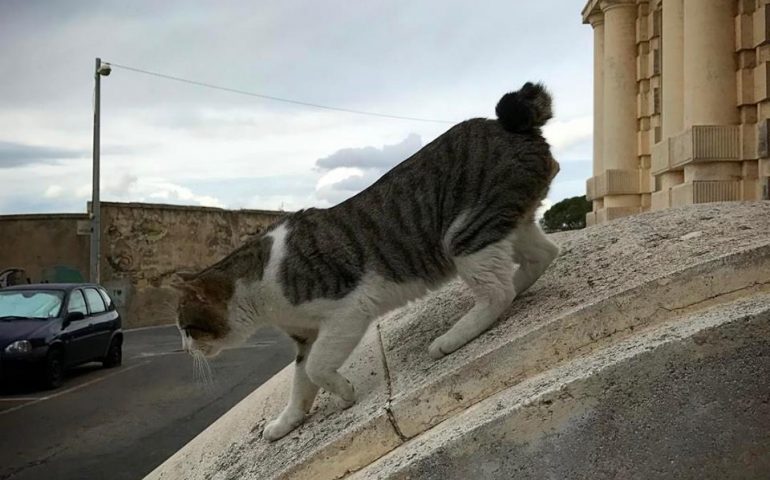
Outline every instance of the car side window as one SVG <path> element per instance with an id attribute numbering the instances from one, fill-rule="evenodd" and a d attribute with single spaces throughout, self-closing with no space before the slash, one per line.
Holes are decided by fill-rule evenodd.
<path id="1" fill-rule="evenodd" d="M 106 290 L 100 287 L 99 286 L 98 290 L 101 294 L 107 307 L 107 310 L 113 310 L 114 308 L 114 303 L 111 298 L 108 294 Z"/>
<path id="2" fill-rule="evenodd" d="M 106 311 L 106 307 L 104 301 L 101 296 L 96 289 L 92 288 L 86 288 L 84 290 L 87 302 L 91 312 L 93 314 L 101 313 Z"/>
<path id="3" fill-rule="evenodd" d="M 73 290 L 70 295 L 68 302 L 67 310 L 69 313 L 76 312 L 81 312 L 85 315 L 88 315 L 88 311 L 86 305 L 85 298 L 80 290 Z"/>

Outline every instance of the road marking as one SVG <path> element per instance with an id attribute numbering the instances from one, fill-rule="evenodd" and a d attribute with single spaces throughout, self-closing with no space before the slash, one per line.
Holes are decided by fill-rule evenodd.
<path id="1" fill-rule="evenodd" d="M 0 398 L 0 402 L 4 402 L 2 401 L 8 402 L 29 401 L 34 401 L 40 399 L 44 397 L 14 397 L 10 398 Z"/>
<path id="2" fill-rule="evenodd" d="M 161 356 L 164 356 L 187 353 L 180 349 L 178 350 L 162 352 L 142 352 L 135 355 L 130 358 L 149 358 Z"/>
<path id="3" fill-rule="evenodd" d="M 149 364 L 151 361 L 147 361 L 114 371 L 108 374 L 91 380 L 62 391 L 54 393 L 54 394 L 38 398 L 27 403 L 4 410 L 0 411 L 0 415 L 4 415 L 41 402 L 59 397 L 66 394 L 71 393 L 121 373 L 124 373 L 133 369 Z"/>
<path id="4" fill-rule="evenodd" d="M 154 326 L 139 327 L 128 329 L 123 329 L 124 333 L 127 333 L 140 331 L 161 328 L 176 327 L 176 323 L 171 323 L 167 324 Z"/>

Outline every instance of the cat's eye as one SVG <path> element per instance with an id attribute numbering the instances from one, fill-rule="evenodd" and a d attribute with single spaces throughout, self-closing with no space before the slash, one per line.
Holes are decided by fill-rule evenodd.
<path id="1" fill-rule="evenodd" d="M 208 330 L 195 326 L 189 325 L 191 326 L 187 326 L 183 327 L 183 331 L 190 333 L 194 332 L 199 333 L 208 333 Z"/>

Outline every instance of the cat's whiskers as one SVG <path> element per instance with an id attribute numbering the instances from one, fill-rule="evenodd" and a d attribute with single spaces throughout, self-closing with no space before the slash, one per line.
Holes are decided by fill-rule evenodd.
<path id="1" fill-rule="evenodd" d="M 190 351 L 190 353 L 193 359 L 193 368 L 194 378 L 197 384 L 203 387 L 205 391 L 210 392 L 214 390 L 214 386 L 215 384 L 212 371 L 209 363 L 204 354 L 201 350 L 194 349 Z"/>

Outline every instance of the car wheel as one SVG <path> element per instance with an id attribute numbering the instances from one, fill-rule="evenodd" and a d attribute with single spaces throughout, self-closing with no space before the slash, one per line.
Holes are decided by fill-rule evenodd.
<path id="1" fill-rule="evenodd" d="M 62 352 L 59 350 L 55 350 L 48 353 L 45 360 L 43 382 L 45 388 L 52 389 L 59 387 L 63 383 L 64 377 L 64 358 Z"/>
<path id="2" fill-rule="evenodd" d="M 112 368 L 121 365 L 122 361 L 122 344 L 119 338 L 114 338 L 111 342 L 107 354 L 103 359 L 102 363 L 105 368 Z"/>

